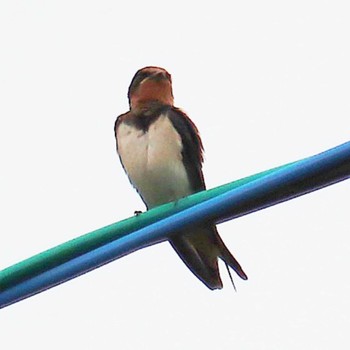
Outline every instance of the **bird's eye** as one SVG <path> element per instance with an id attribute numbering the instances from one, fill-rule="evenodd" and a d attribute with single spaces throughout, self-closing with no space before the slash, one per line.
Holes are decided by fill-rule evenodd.
<path id="1" fill-rule="evenodd" d="M 144 79 L 148 77 L 150 74 L 147 72 L 138 72 L 133 78 L 129 87 L 129 95 L 135 91 Z"/>
<path id="2" fill-rule="evenodd" d="M 137 86 L 145 79 L 149 76 L 149 73 L 145 72 L 141 73 L 139 75 L 135 76 L 134 82 L 132 82 L 132 85 Z"/>

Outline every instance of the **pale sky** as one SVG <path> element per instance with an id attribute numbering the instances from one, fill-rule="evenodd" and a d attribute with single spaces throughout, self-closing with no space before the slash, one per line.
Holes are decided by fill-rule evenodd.
<path id="1" fill-rule="evenodd" d="M 317 153 L 350 140 L 350 45 L 350 8 L 347 1 L 294 1 L 289 4 L 279 1 L 127 1 L 2 1 L 0 5 L 0 143 L 1 161 L 0 184 L 0 269 L 82 234 L 133 215 L 134 210 L 144 210 L 144 206 L 125 175 L 116 154 L 113 127 L 116 117 L 128 110 L 127 89 L 136 70 L 147 65 L 159 65 L 172 73 L 175 104 L 185 110 L 200 130 L 206 151 L 204 173 L 209 188 Z M 314 193 L 221 225 L 219 232 L 250 278 L 246 282 L 235 278 L 238 293 L 233 290 L 223 264 L 220 271 L 226 288 L 220 291 L 211 291 L 195 278 L 166 242 L 134 253 L 83 276 L 0 311 L 0 339 L 6 350 L 21 349 L 208 349 L 278 350 L 301 349 L 350 349 L 350 299 L 349 180 Z"/>

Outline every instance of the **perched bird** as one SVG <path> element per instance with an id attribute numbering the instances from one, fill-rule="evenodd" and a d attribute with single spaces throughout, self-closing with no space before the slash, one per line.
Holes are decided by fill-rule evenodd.
<path id="1" fill-rule="evenodd" d="M 118 117 L 115 124 L 115 133 L 117 145 L 117 151 L 124 169 L 128 176 L 131 183 L 136 189 L 148 209 L 173 201 L 205 189 L 205 184 L 202 171 L 203 153 L 203 146 L 197 128 L 187 115 L 173 105 L 172 81 L 170 75 L 165 69 L 151 66 L 140 69 L 132 79 L 128 92 L 130 111 Z M 192 272 L 210 289 L 219 289 L 223 287 L 218 268 L 218 258 L 220 258 L 229 266 L 243 279 L 248 278 L 237 261 L 224 244 L 217 231 L 215 224 L 206 223 L 191 229 L 191 232 L 183 232 L 175 234 L 169 238 L 170 243 L 180 257 Z"/>

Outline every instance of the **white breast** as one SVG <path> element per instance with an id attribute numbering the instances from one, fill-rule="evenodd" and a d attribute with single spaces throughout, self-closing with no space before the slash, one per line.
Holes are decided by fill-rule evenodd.
<path id="1" fill-rule="evenodd" d="M 136 188 L 149 208 L 184 197 L 192 193 L 186 170 L 182 161 L 182 142 L 180 136 L 166 115 L 161 115 L 155 122 L 151 124 L 147 132 L 145 132 L 125 123 L 120 124 L 117 131 L 118 151 L 125 169 L 132 183 Z"/>

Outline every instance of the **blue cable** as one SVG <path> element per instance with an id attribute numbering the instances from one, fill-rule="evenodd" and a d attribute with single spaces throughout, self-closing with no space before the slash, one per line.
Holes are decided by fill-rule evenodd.
<path id="1" fill-rule="evenodd" d="M 350 141 L 339 146 L 317 155 L 299 161 L 256 180 L 187 209 L 129 234 L 115 241 L 98 248 L 34 277 L 20 283 L 0 293 L 0 308 L 4 307 L 76 277 L 141 248 L 166 240 L 168 234 L 199 223 L 204 220 L 212 220 L 216 222 L 223 222 L 259 210 L 332 184 L 350 178 Z"/>

